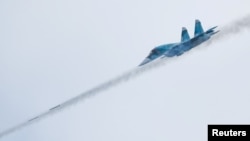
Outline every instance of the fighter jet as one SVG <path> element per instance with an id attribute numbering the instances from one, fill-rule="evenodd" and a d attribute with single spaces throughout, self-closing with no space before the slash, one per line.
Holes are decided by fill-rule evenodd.
<path id="1" fill-rule="evenodd" d="M 215 31 L 216 26 L 213 27 L 204 32 L 203 28 L 200 21 L 199 20 L 195 20 L 195 24 L 194 37 L 192 38 L 190 38 L 189 34 L 186 28 L 184 27 L 183 26 L 181 36 L 181 40 L 180 42 L 167 44 L 161 45 L 154 48 L 150 53 L 142 62 L 142 63 L 138 65 L 140 66 L 144 65 L 160 57 L 170 57 L 179 56 L 193 48 L 203 43 L 211 38 L 211 36 L 219 32 L 220 31 Z"/>

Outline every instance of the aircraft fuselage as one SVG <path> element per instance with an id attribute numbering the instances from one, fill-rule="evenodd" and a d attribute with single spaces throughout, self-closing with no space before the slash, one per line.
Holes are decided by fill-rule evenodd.
<path id="1" fill-rule="evenodd" d="M 195 33 L 194 31 L 195 36 L 192 38 L 191 39 L 185 27 L 182 28 L 181 41 L 182 42 L 176 43 L 167 44 L 155 47 L 150 53 L 143 61 L 139 66 L 145 65 L 146 64 L 162 56 L 163 57 L 170 57 L 179 56 L 193 48 L 197 46 L 210 39 L 212 35 L 213 35 L 220 31 L 214 31 L 214 30 L 217 26 L 211 28 L 204 32 L 201 24 L 199 20 L 195 20 Z"/>
<path id="2" fill-rule="evenodd" d="M 172 47 L 173 48 L 169 50 L 164 53 L 165 56 L 168 57 L 179 56 L 183 54 L 184 52 L 188 51 L 193 48 L 201 44 L 211 38 L 207 35 L 203 33 L 204 34 L 201 34 L 191 39 L 184 42 L 182 42 Z"/>

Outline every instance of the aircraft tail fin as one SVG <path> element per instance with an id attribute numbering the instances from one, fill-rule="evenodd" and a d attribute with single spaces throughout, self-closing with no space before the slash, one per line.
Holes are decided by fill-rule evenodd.
<path id="1" fill-rule="evenodd" d="M 196 36 L 204 32 L 203 28 L 200 21 L 199 20 L 195 20 L 195 30 L 194 35 Z"/>
<path id="2" fill-rule="evenodd" d="M 190 39 L 190 37 L 186 28 L 184 26 L 182 29 L 181 38 L 181 42 L 182 42 L 186 41 Z"/>

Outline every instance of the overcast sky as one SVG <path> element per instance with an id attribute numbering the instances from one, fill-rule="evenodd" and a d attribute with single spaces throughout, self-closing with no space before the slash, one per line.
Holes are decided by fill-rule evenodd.
<path id="1" fill-rule="evenodd" d="M 194 19 L 200 19 L 205 29 L 217 25 L 221 27 L 236 19 L 250 13 L 249 0 L 236 1 L 220 0 L 192 0 L 188 1 L 174 0 L 128 0 L 124 1 L 106 0 L 42 0 L 38 1 L 30 0 L 0 0 L 0 116 L 0 131 L 4 130 L 29 119 L 46 110 L 122 73 L 135 67 L 146 57 L 152 48 L 158 45 L 180 41 L 181 26 L 186 26 L 193 37 Z M 207 47 L 196 48 L 180 57 L 175 58 L 164 66 L 153 70 L 127 82 L 101 93 L 48 118 L 0 139 L 4 141 L 67 141 L 71 140 L 78 141 L 86 140 L 91 141 L 136 141 L 140 140 L 147 141 L 203 141 L 207 140 L 207 124 L 250 124 L 250 118 L 249 108 L 250 104 L 250 66 L 250 54 L 249 31 L 245 31 L 236 35 L 230 36 Z"/>

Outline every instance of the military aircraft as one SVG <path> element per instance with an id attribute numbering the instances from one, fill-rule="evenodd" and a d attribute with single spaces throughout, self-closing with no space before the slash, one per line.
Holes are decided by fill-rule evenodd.
<path id="1" fill-rule="evenodd" d="M 195 20 L 195 26 L 194 37 L 192 38 L 191 39 L 186 28 L 184 26 L 182 29 L 181 37 L 181 41 L 177 43 L 173 43 L 161 45 L 154 48 L 150 53 L 142 62 L 142 63 L 138 65 L 140 66 L 144 65 L 160 57 L 170 57 L 179 56 L 183 54 L 184 52 L 188 51 L 193 48 L 197 46 L 210 39 L 211 36 L 219 32 L 220 31 L 215 31 L 216 26 L 213 27 L 204 32 L 203 28 L 200 21 L 199 20 Z"/>

